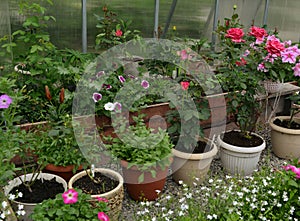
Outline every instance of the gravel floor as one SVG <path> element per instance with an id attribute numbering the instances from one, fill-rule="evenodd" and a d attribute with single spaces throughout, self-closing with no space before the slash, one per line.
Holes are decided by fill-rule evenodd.
<path id="1" fill-rule="evenodd" d="M 262 152 L 260 160 L 258 167 L 258 171 L 263 165 L 269 165 L 273 167 L 279 167 L 283 165 L 286 161 L 277 157 L 271 152 L 270 131 L 267 127 L 266 129 L 256 132 L 260 135 L 265 138 L 266 143 L 266 147 L 264 151 Z M 132 215 L 136 212 L 134 211 L 139 211 L 139 203 L 132 200 L 125 191 L 125 195 L 123 203 L 123 209 L 119 220 L 134 220 Z M 211 165 L 210 171 L 208 176 L 222 176 L 221 174 L 222 172 L 222 168 L 220 160 L 218 156 L 216 156 Z M 169 176 L 165 185 L 164 192 L 168 192 L 168 194 L 173 194 L 179 191 L 179 187 L 171 178 L 171 176 Z"/>

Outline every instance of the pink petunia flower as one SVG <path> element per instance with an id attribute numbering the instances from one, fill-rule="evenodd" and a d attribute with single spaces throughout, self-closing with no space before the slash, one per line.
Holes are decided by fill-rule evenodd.
<path id="1" fill-rule="evenodd" d="M 1 95 L 0 98 L 0 109 L 7 109 L 10 105 L 12 102 L 12 100 L 8 95 L 4 94 L 5 95 Z"/>
<path id="2" fill-rule="evenodd" d="M 65 192 L 62 194 L 63 200 L 65 204 L 73 204 L 77 202 L 78 200 L 78 192 L 73 189 L 69 189 L 69 190 Z"/>
<path id="3" fill-rule="evenodd" d="M 294 72 L 294 76 L 296 76 L 300 77 L 300 63 L 298 63 L 292 68 Z"/>
<path id="4" fill-rule="evenodd" d="M 108 216 L 108 215 L 103 212 L 99 212 L 98 215 L 98 219 L 102 221 L 109 221 L 110 220 Z"/>
<path id="5" fill-rule="evenodd" d="M 149 82 L 145 80 L 142 80 L 141 85 L 142 87 L 146 89 L 149 88 Z"/>

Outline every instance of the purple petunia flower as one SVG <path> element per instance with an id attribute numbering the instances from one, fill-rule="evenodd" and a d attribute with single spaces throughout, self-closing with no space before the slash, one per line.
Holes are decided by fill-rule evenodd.
<path id="1" fill-rule="evenodd" d="M 102 95 L 99 93 L 93 93 L 93 99 L 95 103 L 102 99 Z"/>
<path id="2" fill-rule="evenodd" d="M 0 98 L 0 109 L 7 109 L 10 105 L 12 102 L 12 100 L 8 95 L 4 94 L 5 95 L 1 95 Z"/>
<path id="3" fill-rule="evenodd" d="M 108 90 L 112 88 L 112 86 L 108 84 L 103 84 L 102 86 L 103 88 Z"/>
<path id="4" fill-rule="evenodd" d="M 100 77 L 104 75 L 106 73 L 104 71 L 100 71 L 95 75 L 98 77 Z"/>
<path id="5" fill-rule="evenodd" d="M 149 88 L 149 82 L 145 80 L 142 80 L 141 85 L 142 87 L 146 89 Z"/>
<path id="6" fill-rule="evenodd" d="M 125 82 L 125 78 L 124 77 L 120 75 L 121 76 L 118 76 L 119 79 L 121 83 L 124 83 Z"/>
<path id="7" fill-rule="evenodd" d="M 122 107 L 121 103 L 117 102 L 115 102 L 114 105 L 114 111 L 117 112 L 121 112 L 122 108 Z"/>

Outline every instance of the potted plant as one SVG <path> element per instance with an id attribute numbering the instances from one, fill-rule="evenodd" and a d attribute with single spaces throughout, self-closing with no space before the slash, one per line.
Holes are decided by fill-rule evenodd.
<path id="1" fill-rule="evenodd" d="M 82 190 L 85 193 L 90 195 L 93 200 L 97 200 L 99 198 L 103 198 L 107 199 L 107 203 L 110 209 L 107 213 L 111 219 L 109 220 L 117 221 L 122 210 L 123 201 L 124 195 L 124 188 L 123 186 L 124 182 L 123 178 L 119 172 L 106 168 L 94 168 L 93 164 L 90 169 L 79 172 L 72 176 L 68 183 L 69 190 L 74 188 Z"/>
<path id="2" fill-rule="evenodd" d="M 35 206 L 33 213 L 31 215 L 32 220 L 36 221 L 57 220 L 71 221 L 76 220 L 88 220 L 95 221 L 99 220 L 104 221 L 109 221 L 110 219 L 106 212 L 110 210 L 107 205 L 107 200 L 104 198 L 98 198 L 96 201 L 92 200 L 91 196 L 77 189 L 70 189 L 65 192 L 61 194 L 57 194 L 55 198 L 53 199 L 44 200 L 43 202 Z"/>
<path id="3" fill-rule="evenodd" d="M 76 140 L 73 129 L 72 125 L 71 116 L 67 115 L 63 115 L 59 117 L 62 120 L 55 122 L 48 122 L 49 124 L 48 135 L 41 151 L 39 154 L 39 158 L 43 159 L 47 164 L 45 167 L 45 171 L 53 173 L 63 177 L 67 182 L 78 170 L 82 170 L 82 169 L 86 162 L 85 158 L 81 152 Z"/>
<path id="4" fill-rule="evenodd" d="M 238 15 L 234 13 L 231 19 L 225 19 L 225 26 L 219 26 L 217 30 L 221 38 L 221 45 L 222 49 L 219 53 L 219 58 L 223 60 L 221 64 L 217 69 L 217 76 L 224 90 L 227 92 L 226 97 L 228 101 L 227 110 L 230 114 L 232 119 L 236 123 L 240 130 L 238 131 L 226 131 L 218 135 L 217 142 L 220 149 L 220 154 L 222 163 L 225 170 L 231 173 L 237 173 L 247 175 L 253 172 L 259 160 L 260 154 L 265 147 L 265 142 L 263 138 L 254 132 L 256 128 L 257 121 L 262 111 L 262 104 L 257 101 L 257 94 L 263 91 L 260 82 L 264 79 L 253 66 L 257 64 L 256 61 L 264 57 L 261 51 L 256 50 L 252 47 L 260 47 L 260 41 L 263 41 L 267 35 L 264 29 L 253 26 L 250 28 L 251 32 L 246 36 L 243 31 L 242 26 L 239 22 Z M 278 74 L 273 77 L 279 78 Z"/>
<path id="5" fill-rule="evenodd" d="M 158 195 L 157 191 L 162 191 L 168 174 L 168 168 L 170 165 L 172 160 L 171 153 L 172 145 L 168 135 L 165 130 L 158 128 L 158 131 L 154 133 L 152 129 L 146 126 L 142 119 L 143 115 L 133 116 L 135 123 L 134 125 L 129 125 L 127 120 L 122 116 L 118 117 L 113 123 L 115 136 L 105 137 L 105 148 L 110 151 L 112 156 L 120 161 L 127 190 L 130 196 L 135 200 L 144 200 L 142 199 L 152 200 L 156 199 Z"/>
<path id="6" fill-rule="evenodd" d="M 204 136 L 203 128 L 201 126 L 201 121 L 208 119 L 210 115 L 210 110 L 206 99 L 197 97 L 192 91 L 196 91 L 199 93 L 200 89 L 196 90 L 195 84 L 191 81 L 185 81 L 188 79 L 184 79 L 181 83 L 181 88 L 177 92 L 177 102 L 173 101 L 170 105 L 171 109 L 167 114 L 167 121 L 169 125 L 167 129 L 174 145 L 172 149 L 173 158 L 172 169 L 172 177 L 177 183 L 182 182 L 188 185 L 192 185 L 196 182 L 200 184 L 204 181 L 213 159 L 218 151 L 216 145 Z M 196 176 L 198 180 L 194 180 Z M 195 87 L 191 86 L 192 83 Z"/>
<path id="7" fill-rule="evenodd" d="M 296 116 L 300 111 L 299 107 L 299 103 L 300 97 L 298 93 L 287 97 L 292 101 L 291 112 L 290 116 L 276 116 L 270 120 L 271 134 L 271 138 L 272 150 L 277 157 L 288 159 L 294 159 L 300 157 L 300 150 L 299 146 L 300 138 L 300 118 Z"/>

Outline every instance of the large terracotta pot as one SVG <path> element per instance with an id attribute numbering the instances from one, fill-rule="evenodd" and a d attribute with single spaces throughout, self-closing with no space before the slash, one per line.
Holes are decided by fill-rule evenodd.
<path id="1" fill-rule="evenodd" d="M 44 170 L 46 172 L 57 175 L 61 177 L 66 180 L 67 183 L 73 175 L 77 172 L 81 171 L 83 168 L 82 166 L 78 166 L 80 167 L 76 170 L 78 171 L 73 172 L 74 166 L 75 165 L 61 166 L 57 166 L 53 164 L 47 164 Z"/>
<path id="2" fill-rule="evenodd" d="M 108 210 L 108 215 L 112 221 L 117 221 L 121 211 L 122 211 L 122 206 L 124 195 L 124 186 L 123 188 L 124 181 L 122 176 L 117 172 L 113 170 L 105 168 L 95 168 L 94 172 L 99 172 L 103 174 L 111 177 L 115 179 L 119 182 L 118 186 L 114 189 L 108 192 L 102 194 L 96 195 L 91 195 L 92 199 L 97 199 L 98 197 L 105 198 L 108 200 L 108 205 L 110 208 L 109 212 Z M 87 176 L 86 172 L 87 171 L 82 171 L 78 173 L 72 176 L 73 177 L 69 180 L 68 185 L 69 188 L 73 188 L 73 184 L 79 179 L 84 176 Z M 89 172 L 90 172 L 90 170 L 86 170 Z"/>
<path id="3" fill-rule="evenodd" d="M 270 120 L 271 134 L 271 140 L 272 150 L 276 156 L 286 159 L 293 159 L 300 158 L 300 130 L 286 128 L 275 125 L 274 122 L 276 119 L 283 120 L 289 120 L 290 116 L 278 116 Z M 298 123 L 300 123 L 300 117 L 294 117 L 293 120 Z"/>
<path id="4" fill-rule="evenodd" d="M 22 221 L 31 221 L 30 217 L 29 219 L 30 213 L 31 215 L 33 211 L 35 206 L 38 204 L 36 203 L 24 203 L 14 200 L 12 202 L 12 207 L 15 209 L 19 208 L 18 207 L 18 205 L 23 205 L 24 209 L 26 213 L 23 217 L 22 215 L 19 220 Z M 4 187 L 4 192 L 7 197 L 13 188 L 22 184 L 21 180 L 26 181 L 30 181 L 33 175 L 31 172 L 30 174 L 24 175 L 22 175 L 19 177 L 14 178 L 13 180 L 9 181 L 8 185 Z M 67 182 L 62 178 L 56 175 L 52 174 L 45 173 L 41 173 L 38 178 L 39 179 L 43 178 L 45 180 L 50 180 L 54 178 L 58 183 L 62 183 L 63 186 L 65 191 L 67 190 Z"/>
<path id="5" fill-rule="evenodd" d="M 166 178 L 168 174 L 168 167 L 162 170 L 160 167 L 152 168 L 156 171 L 156 175 L 157 176 L 153 177 L 150 171 L 146 171 L 142 172 L 135 166 L 128 168 L 128 162 L 121 159 L 122 173 L 123 171 L 124 181 L 126 184 L 127 191 L 130 197 L 135 200 L 138 201 L 147 200 L 152 201 L 158 198 L 159 194 L 163 189 L 166 181 Z M 144 173 L 144 181 L 139 183 L 138 179 L 142 173 Z M 172 157 L 171 160 L 172 162 Z"/>
<path id="6" fill-rule="evenodd" d="M 207 145 L 209 146 L 209 150 L 203 153 L 199 154 L 187 153 L 173 149 L 172 150 L 174 160 L 172 164 L 172 177 L 175 182 L 179 183 L 181 181 L 186 184 L 190 186 L 194 183 L 201 184 L 205 179 L 209 170 L 211 163 L 214 157 L 218 151 L 217 146 L 212 142 L 206 139 Z"/>
<path id="7" fill-rule="evenodd" d="M 262 140 L 262 144 L 258 146 L 252 147 L 241 147 L 233 145 L 227 143 L 222 140 L 223 135 L 224 131 L 222 134 L 218 135 L 217 140 L 217 146 L 219 147 L 220 151 L 220 156 L 222 165 L 226 172 L 231 173 L 229 174 L 249 175 L 255 170 L 259 161 L 261 153 L 266 146 L 266 144 L 263 138 L 257 134 L 256 133 L 252 133 L 253 136 L 257 136 L 258 137 Z"/>

